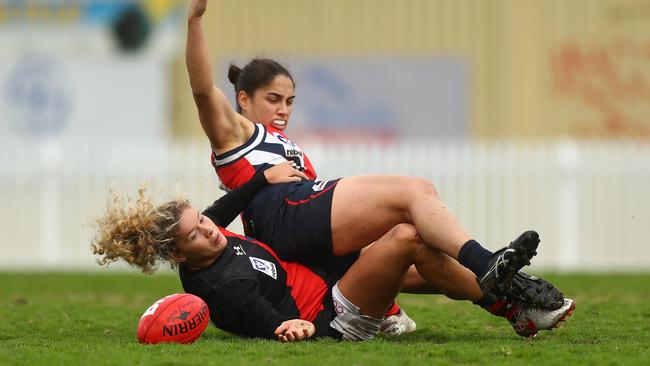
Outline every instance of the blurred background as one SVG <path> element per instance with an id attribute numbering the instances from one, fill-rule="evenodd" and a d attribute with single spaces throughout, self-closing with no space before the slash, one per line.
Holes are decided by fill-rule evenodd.
<path id="1" fill-rule="evenodd" d="M 295 77 L 297 99 L 287 134 L 307 151 L 321 179 L 375 172 L 413 175 L 430 179 L 466 229 L 489 248 L 498 249 L 524 230 L 535 227 L 543 238 L 534 268 L 558 271 L 650 271 L 650 247 L 645 242 L 650 232 L 650 0 L 210 0 L 205 27 L 215 68 L 215 83 L 234 98 L 225 74 L 230 61 L 242 66 L 253 57 L 273 57 L 287 66 Z M 187 80 L 184 59 L 186 1 L 166 0 L 120 1 L 50 1 L 0 0 L 0 269 L 98 269 L 90 250 L 93 218 L 101 214 L 110 190 L 135 195 L 140 184 L 146 183 L 161 202 L 181 191 L 197 206 L 205 206 L 222 193 L 209 162 L 210 147 L 200 127 Z M 241 233 L 239 222 L 230 228 Z"/>

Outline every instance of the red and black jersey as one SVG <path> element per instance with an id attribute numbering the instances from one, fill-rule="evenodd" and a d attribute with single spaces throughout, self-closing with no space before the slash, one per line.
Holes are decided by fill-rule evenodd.
<path id="1" fill-rule="evenodd" d="M 299 264 L 281 261 L 269 247 L 252 239 L 240 236 L 221 229 L 229 241 L 224 251 L 211 266 L 198 271 L 191 272 L 181 268 L 179 273 L 184 290 L 203 299 L 209 306 L 211 319 L 216 326 L 225 331 L 246 336 L 276 339 L 274 331 L 283 321 L 291 319 L 304 319 L 313 322 L 316 328 L 315 338 L 327 335 L 330 322 L 334 315 L 330 289 L 337 278 L 329 279 L 325 272 Z"/>
<path id="2" fill-rule="evenodd" d="M 226 247 L 212 265 L 197 271 L 188 271 L 181 265 L 179 274 L 184 290 L 202 298 L 209 306 L 211 319 L 216 326 L 226 331 L 251 337 L 275 338 L 274 331 L 283 321 L 291 319 L 305 319 L 313 322 L 316 328 L 315 337 L 332 335 L 329 323 L 334 316 L 331 289 L 353 263 L 357 256 L 323 257 L 317 265 L 309 266 L 281 261 L 271 248 L 253 239 L 237 235 L 220 228 L 228 240 Z M 246 207 L 258 191 L 268 185 L 264 174 L 260 173 L 238 188 L 220 198 L 202 212 L 217 225 L 224 228 Z"/>
<path id="3" fill-rule="evenodd" d="M 298 169 L 304 172 L 310 180 L 316 180 L 316 173 L 309 159 L 299 146 L 288 139 L 284 133 L 270 126 L 265 126 L 261 124 L 255 124 L 255 131 L 247 142 L 233 150 L 218 155 L 212 151 L 211 160 L 213 165 L 224 189 L 229 190 L 237 188 L 253 177 L 257 172 L 286 161 L 291 161 L 295 163 Z"/>

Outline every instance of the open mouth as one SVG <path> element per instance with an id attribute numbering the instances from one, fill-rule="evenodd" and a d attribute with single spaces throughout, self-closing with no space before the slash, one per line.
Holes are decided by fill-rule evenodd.
<path id="1" fill-rule="evenodd" d="M 215 237 L 213 241 L 214 241 L 215 247 L 219 248 L 220 247 L 223 245 L 225 245 L 225 243 L 227 240 L 225 236 L 220 233 L 218 233 Z"/>
<path id="2" fill-rule="evenodd" d="M 273 121 L 272 121 L 271 125 L 277 129 L 279 129 L 281 130 L 285 128 L 287 122 L 283 120 L 275 120 Z"/>

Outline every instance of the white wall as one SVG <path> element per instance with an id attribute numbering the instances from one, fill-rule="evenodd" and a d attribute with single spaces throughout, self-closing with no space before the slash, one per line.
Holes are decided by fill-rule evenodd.
<path id="1" fill-rule="evenodd" d="M 505 141 L 478 143 L 432 140 L 412 140 L 381 147 L 376 144 L 353 145 L 311 142 L 303 145 L 318 168 L 321 179 L 364 173 L 379 172 L 421 176 L 434 181 L 441 196 L 468 231 L 489 248 L 496 249 L 506 244 L 523 230 L 534 228 L 540 232 L 542 240 L 538 255 L 534 260 L 535 269 L 570 270 L 650 270 L 650 247 L 646 242 L 650 229 L 650 144 L 623 141 L 582 143 L 563 141 L 526 143 Z M 96 145 L 80 142 L 75 145 L 52 142 L 39 145 L 8 143 L 0 145 L 0 233 L 0 269 L 19 268 L 97 268 L 88 245 L 94 232 L 86 225 L 101 212 L 111 186 L 119 192 L 135 195 L 140 184 L 148 183 L 161 202 L 181 190 L 197 206 L 205 206 L 218 196 L 217 180 L 209 163 L 209 147 L 203 142 L 165 144 L 149 142 Z M 239 222 L 230 229 L 241 231 Z"/>

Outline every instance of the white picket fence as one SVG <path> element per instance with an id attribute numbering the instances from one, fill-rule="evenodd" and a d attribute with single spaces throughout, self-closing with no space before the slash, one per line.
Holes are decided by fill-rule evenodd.
<path id="1" fill-rule="evenodd" d="M 414 140 L 385 145 L 311 142 L 303 144 L 322 179 L 368 173 L 388 173 L 424 177 L 434 182 L 442 198 L 467 230 L 488 248 L 496 249 L 505 244 L 523 230 L 533 228 L 541 232 L 542 242 L 532 270 L 650 270 L 650 246 L 647 242 L 650 232 L 650 143 L 635 141 L 580 142 L 565 140 L 526 142 L 504 141 L 476 142 L 466 141 Z M 135 195 L 140 184 L 147 183 L 160 202 L 181 191 L 197 206 L 206 205 L 220 195 L 215 174 L 209 164 L 209 149 L 206 141 L 182 143 L 146 142 L 112 144 L 90 143 L 44 143 L 36 145 L 5 143 L 0 146 L 0 269 L 98 269 L 88 246 L 94 232 L 89 225 L 102 211 L 111 187 L 118 192 Z M 230 229 L 240 231 L 238 222 Z"/>

